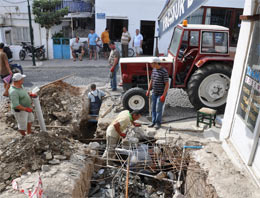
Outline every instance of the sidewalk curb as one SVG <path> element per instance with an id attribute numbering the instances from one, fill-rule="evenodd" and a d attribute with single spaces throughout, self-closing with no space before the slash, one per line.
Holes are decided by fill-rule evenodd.
<path id="1" fill-rule="evenodd" d="M 61 69 L 72 68 L 109 68 L 109 66 L 100 65 L 92 66 L 84 65 L 86 66 L 78 66 L 72 65 L 74 66 L 70 65 L 72 66 L 46 66 L 42 65 L 44 66 L 22 66 L 24 70 L 29 69 L 58 69 L 63 68 Z"/>

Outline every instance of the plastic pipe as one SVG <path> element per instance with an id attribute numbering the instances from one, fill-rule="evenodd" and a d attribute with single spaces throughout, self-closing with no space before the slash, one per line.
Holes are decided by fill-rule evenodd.
<path id="1" fill-rule="evenodd" d="M 188 148 L 197 149 L 202 149 L 204 147 L 200 146 L 183 146 L 184 149 Z"/>
<path id="2" fill-rule="evenodd" d="M 39 98 L 38 96 L 33 98 L 33 102 L 35 106 L 35 109 L 36 115 L 38 119 L 41 131 L 46 132 L 46 130 L 47 132 L 46 127 L 43 116 L 40 104 Z"/>

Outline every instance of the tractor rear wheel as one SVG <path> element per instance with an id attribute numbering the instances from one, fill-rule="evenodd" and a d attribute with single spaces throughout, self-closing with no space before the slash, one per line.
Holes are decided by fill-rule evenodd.
<path id="1" fill-rule="evenodd" d="M 188 83 L 188 90 L 187 90 L 190 101 L 195 108 L 198 109 L 202 107 L 207 107 L 219 110 L 221 113 L 225 109 L 226 101 L 229 87 L 230 83 L 230 80 L 232 69 L 231 67 L 221 63 L 210 63 L 195 71 L 191 77 Z"/>
<path id="2" fill-rule="evenodd" d="M 125 93 L 122 98 L 122 101 L 124 108 L 130 110 L 128 111 L 138 110 L 142 112 L 147 112 L 148 110 L 148 97 L 146 97 L 146 92 L 144 89 L 140 88 L 132 88 L 125 92 Z"/>

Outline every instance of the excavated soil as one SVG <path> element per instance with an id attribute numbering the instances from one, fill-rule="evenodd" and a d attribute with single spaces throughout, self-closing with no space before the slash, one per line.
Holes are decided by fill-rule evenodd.
<path id="1" fill-rule="evenodd" d="M 13 179 L 20 176 L 25 173 L 40 170 L 43 164 L 48 164 L 48 161 L 45 156 L 45 152 L 51 153 L 53 155 L 62 155 L 67 157 L 65 158 L 69 158 L 73 151 L 70 146 L 69 140 L 47 134 L 49 133 L 41 132 L 40 133 L 24 136 L 26 137 L 19 137 L 11 141 L 6 147 L 2 149 L 2 153 L 0 155 L 0 159 L 1 163 L 0 168 L 1 175 L 0 176 L 0 184 L 2 184 L 2 191 L 5 186 L 9 185 Z"/>

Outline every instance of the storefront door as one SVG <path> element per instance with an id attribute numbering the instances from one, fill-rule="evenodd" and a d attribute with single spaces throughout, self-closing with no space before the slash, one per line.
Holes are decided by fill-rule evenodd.
<path id="1" fill-rule="evenodd" d="M 231 136 L 231 140 L 241 156 L 243 160 L 248 166 L 252 166 L 253 170 L 260 179 L 260 141 L 259 137 L 260 123 L 260 115 L 259 111 L 260 107 L 260 36 L 260 21 L 253 21 L 253 30 L 251 34 L 251 42 L 249 47 L 247 59 L 245 67 L 244 77 L 240 93 L 240 97 L 239 102 L 237 106 L 236 114 L 234 118 L 234 123 Z M 260 9 L 258 8 L 258 14 Z"/>

